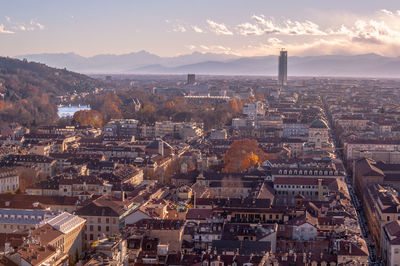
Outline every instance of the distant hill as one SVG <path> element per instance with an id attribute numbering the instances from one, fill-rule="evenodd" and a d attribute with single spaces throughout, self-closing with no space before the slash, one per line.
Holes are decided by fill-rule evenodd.
<path id="1" fill-rule="evenodd" d="M 62 54 L 38 54 L 17 56 L 21 59 L 25 58 L 31 61 L 41 62 L 55 67 L 66 68 L 84 73 L 101 73 L 152 74 L 184 74 L 188 73 L 205 74 L 236 75 L 277 75 L 277 56 L 241 57 L 230 55 L 206 53 L 204 54 L 196 52 L 191 54 L 172 57 L 160 57 L 142 50 L 140 52 L 120 55 L 99 55 L 87 58 L 72 53 Z M 354 76 L 377 77 L 400 77 L 400 57 L 393 58 L 380 56 L 375 54 L 365 54 L 348 56 L 338 55 L 312 56 L 305 57 L 289 56 L 288 71 L 289 75 L 296 76 Z"/>
<path id="2" fill-rule="evenodd" d="M 5 123 L 17 122 L 24 125 L 38 125 L 54 121 L 57 117 L 56 96 L 68 94 L 69 93 L 90 91 L 102 85 L 101 81 L 91 78 L 87 76 L 62 69 L 51 68 L 43 64 L 36 63 L 10 58 L 0 57 L 0 91 L 1 95 L 0 106 L 0 122 Z"/>

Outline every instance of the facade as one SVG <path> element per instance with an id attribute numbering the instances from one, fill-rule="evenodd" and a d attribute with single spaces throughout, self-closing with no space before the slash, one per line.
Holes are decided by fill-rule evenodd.
<path id="1" fill-rule="evenodd" d="M 325 121 L 321 120 L 322 119 L 318 119 L 313 121 L 310 125 L 308 132 L 308 143 L 313 145 L 316 149 L 321 149 L 329 143 L 329 129 Z"/>
<path id="2" fill-rule="evenodd" d="M 387 224 L 383 227 L 382 238 L 381 236 L 382 256 L 383 262 L 387 265 L 400 266 L 400 222 L 398 219 L 397 221 L 393 221 Z"/>
<path id="3" fill-rule="evenodd" d="M 259 101 L 258 101 L 251 103 L 247 103 L 243 105 L 243 109 L 242 113 L 250 117 L 263 116 L 265 115 L 264 105 L 263 102 Z"/>
<path id="4" fill-rule="evenodd" d="M 83 234 L 83 239 L 84 247 L 89 247 L 94 242 L 106 236 L 107 237 L 119 234 L 125 223 L 125 216 L 133 210 L 136 206 L 136 205 L 108 195 L 104 195 L 80 209 L 76 211 L 76 214 L 85 219 L 86 223 Z"/>
<path id="5" fill-rule="evenodd" d="M 9 155 L 2 159 L 3 162 L 8 165 L 15 166 L 21 166 L 34 168 L 42 172 L 48 176 L 52 176 L 55 172 L 56 164 L 56 160 L 52 159 L 52 158 L 40 155 Z"/>
<path id="6" fill-rule="evenodd" d="M 86 221 L 78 216 L 65 212 L 56 216 L 56 217 L 45 220 L 44 222 L 57 230 L 62 233 L 63 239 L 63 243 L 64 247 L 63 252 L 73 256 L 77 253 L 80 254 L 82 253 L 82 239 L 83 229 Z"/>
<path id="7" fill-rule="evenodd" d="M 364 189 L 363 198 L 363 207 L 365 215 L 369 219 L 367 219 L 369 231 L 377 249 L 378 255 L 382 255 L 385 251 L 382 245 L 382 239 L 385 239 L 384 232 L 384 227 L 391 222 L 400 220 L 400 202 L 397 191 L 392 188 L 388 187 L 384 187 L 378 184 L 374 184 L 369 186 Z"/>
<path id="8" fill-rule="evenodd" d="M 137 131 L 138 125 L 138 121 L 134 119 L 113 119 L 104 127 L 103 134 L 110 136 L 123 136 L 136 137 L 138 134 L 138 129 Z"/>
<path id="9" fill-rule="evenodd" d="M 213 140 L 226 140 L 228 135 L 227 136 L 227 132 L 226 129 L 213 129 L 210 134 L 210 139 Z"/>
<path id="10" fill-rule="evenodd" d="M 7 207 L 0 209 L 0 233 L 10 233 L 15 231 L 26 230 L 30 230 L 41 224 L 45 220 L 50 217 L 54 217 L 57 213 L 52 211 L 39 209 L 8 209 Z"/>
<path id="11" fill-rule="evenodd" d="M 19 189 L 19 176 L 17 171 L 13 168 L 0 168 L 0 193 L 10 192 L 11 191 L 13 192 Z"/>
<path id="12" fill-rule="evenodd" d="M 345 186 L 344 182 L 336 179 L 328 178 L 323 179 L 321 178 L 303 178 L 299 177 L 295 178 L 281 177 L 276 177 L 274 181 L 274 189 L 276 192 L 276 202 L 293 205 L 295 202 L 296 196 L 301 196 L 309 200 L 327 201 L 329 198 L 330 192 L 335 190 L 338 187 L 343 187 L 343 191 Z"/>
<path id="13" fill-rule="evenodd" d="M 379 160 L 390 163 L 400 163 L 400 143 L 398 140 L 372 139 L 360 139 L 358 140 L 349 140 L 344 143 L 344 148 L 346 159 L 350 161 L 365 157 L 368 157 L 375 160 Z"/>

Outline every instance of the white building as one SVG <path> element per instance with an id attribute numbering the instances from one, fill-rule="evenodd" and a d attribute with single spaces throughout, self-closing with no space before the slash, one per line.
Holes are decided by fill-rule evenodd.
<path id="1" fill-rule="evenodd" d="M 244 104 L 242 113 L 250 117 L 260 116 L 264 116 L 265 115 L 265 111 L 263 102 L 259 101 L 252 103 L 248 103 Z"/>
<path id="2" fill-rule="evenodd" d="M 18 190 L 19 186 L 19 177 L 17 172 L 16 169 L 12 168 L 0 168 L 0 193 L 4 193 L 8 191 L 14 191 Z"/>
<path id="3" fill-rule="evenodd" d="M 226 129 L 212 129 L 210 136 L 210 139 L 213 140 L 223 140 L 227 139 L 227 133 Z"/>
<path id="4" fill-rule="evenodd" d="M 78 216 L 71 214 L 67 212 L 63 212 L 55 217 L 48 219 L 43 222 L 48 224 L 63 234 L 64 240 L 64 252 L 68 254 L 74 256 L 77 250 L 80 255 L 82 251 L 82 234 L 83 230 L 86 220 Z"/>

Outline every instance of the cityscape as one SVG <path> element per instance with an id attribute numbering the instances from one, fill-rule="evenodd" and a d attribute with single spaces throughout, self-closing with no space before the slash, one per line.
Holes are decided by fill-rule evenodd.
<path id="1" fill-rule="evenodd" d="M 313 9 L 306 8 L 307 1 L 302 0 L 287 9 L 265 1 L 220 1 L 212 7 L 210 2 L 151 1 L 152 3 L 89 1 L 56 4 L 48 0 L 33 2 L 22 0 L 27 13 L 21 15 L 16 3 L 7 0 L 0 14 L 0 114 L 0 265 L 124 266 L 131 265 L 267 266 L 290 265 L 319 266 L 358 265 L 400 265 L 400 6 L 394 1 L 325 4 L 315 0 Z M 131 30 L 130 34 L 119 35 L 119 25 Z M 103 23 L 113 25 L 109 32 Z M 226 12 L 219 11 L 220 5 L 226 7 Z M 99 32 L 95 22 L 105 31 Z M 183 13 L 176 20 L 170 17 Z"/>

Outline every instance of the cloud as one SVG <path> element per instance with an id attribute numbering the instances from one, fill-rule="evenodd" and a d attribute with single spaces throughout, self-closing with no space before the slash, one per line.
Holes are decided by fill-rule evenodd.
<path id="1" fill-rule="evenodd" d="M 4 25 L 2 24 L 0 24 L 0 34 L 14 34 L 14 32 L 9 30 L 6 30 Z"/>
<path id="2" fill-rule="evenodd" d="M 207 20 L 207 23 L 209 27 L 210 31 L 211 31 L 218 35 L 233 35 L 233 32 L 229 30 L 227 26 L 224 24 L 215 22 L 211 20 Z"/>
<path id="3" fill-rule="evenodd" d="M 304 22 L 288 20 L 285 21 L 281 24 L 275 23 L 273 19 L 267 19 L 262 15 L 258 16 L 253 14 L 252 18 L 254 22 L 246 22 L 238 25 L 237 28 L 240 35 L 248 36 L 249 35 L 277 34 L 284 35 L 326 35 L 327 33 L 321 30 L 317 24 L 308 20 L 304 21 Z"/>
<path id="4" fill-rule="evenodd" d="M 204 32 L 200 27 L 193 25 L 192 24 L 192 29 L 197 33 L 203 33 Z"/>
<path id="5" fill-rule="evenodd" d="M 246 56 L 277 54 L 282 47 L 288 49 L 291 55 L 298 55 L 302 56 L 311 55 L 338 54 L 352 54 L 375 53 L 386 56 L 400 56 L 400 10 L 391 10 L 381 9 L 369 15 L 346 14 L 346 20 L 337 20 L 330 18 L 319 20 L 319 24 L 311 20 L 299 20 L 287 19 L 279 20 L 261 15 L 252 15 L 248 21 L 231 25 L 216 22 L 210 19 L 206 20 L 206 28 L 180 21 L 176 21 L 175 31 L 214 34 L 222 36 L 226 35 L 235 37 L 237 42 L 207 44 L 197 43 L 185 47 L 194 51 L 241 55 Z M 330 25 L 329 27 L 322 25 Z"/>
<path id="6" fill-rule="evenodd" d="M 199 47 L 202 53 L 203 52 L 220 54 L 224 54 L 239 55 L 239 52 L 234 49 L 233 48 L 221 45 L 200 45 Z"/>
<path id="7" fill-rule="evenodd" d="M 186 28 L 184 26 L 180 25 L 175 25 L 172 30 L 174 32 L 186 32 Z"/>
<path id="8" fill-rule="evenodd" d="M 282 46 L 287 48 L 291 54 L 300 55 L 343 54 L 352 54 L 375 53 L 386 56 L 400 56 L 400 10 L 379 10 L 369 16 L 351 15 L 344 24 L 334 24 L 329 28 L 325 28 L 309 20 L 299 21 L 287 19 L 281 22 L 277 22 L 273 17 L 268 19 L 262 15 L 255 15 L 251 17 L 252 21 L 242 23 L 237 25 L 232 33 L 245 39 L 237 39 L 244 40 L 252 44 L 245 46 L 241 40 L 242 48 L 232 43 L 232 47 L 225 47 L 224 53 L 232 53 L 246 56 L 276 54 Z M 260 42 L 259 36 L 264 36 L 266 35 L 271 36 L 266 41 Z M 221 49 L 215 49 L 213 50 L 222 51 Z"/>
<path id="9" fill-rule="evenodd" d="M 382 9 L 379 11 L 386 15 L 392 16 L 395 14 L 393 12 L 385 9 Z"/>
<path id="10" fill-rule="evenodd" d="M 5 15 L 6 25 L 6 26 L 4 24 L 0 24 L 0 33 L 7 33 L 9 34 L 14 33 L 18 31 L 27 31 L 44 30 L 45 26 L 42 24 L 33 19 L 28 22 L 30 23 L 17 22 L 13 21 L 10 17 L 6 16 Z M 5 26 L 13 30 L 5 30 Z"/>
<path id="11" fill-rule="evenodd" d="M 32 25 L 31 29 L 34 30 L 36 29 L 43 30 L 45 29 L 45 26 L 38 22 L 34 20 L 31 20 L 30 23 L 31 27 Z"/>
<path id="12" fill-rule="evenodd" d="M 276 46 L 276 45 L 280 45 L 282 42 L 283 41 L 277 38 L 270 38 L 266 41 L 270 44 Z"/>
<path id="13" fill-rule="evenodd" d="M 184 47 L 190 50 L 195 50 L 196 49 L 196 45 L 187 45 Z"/>

